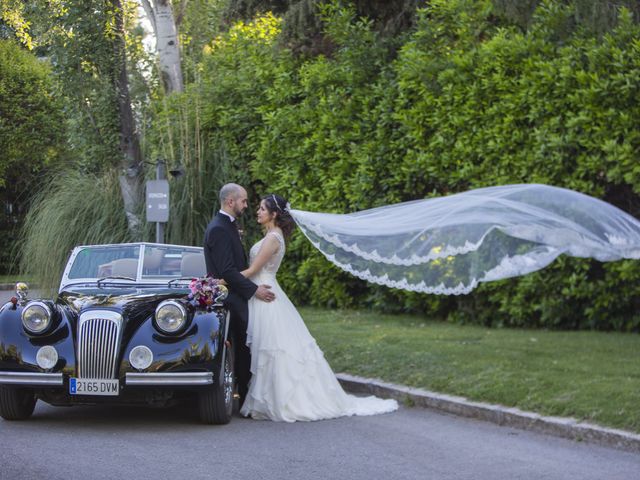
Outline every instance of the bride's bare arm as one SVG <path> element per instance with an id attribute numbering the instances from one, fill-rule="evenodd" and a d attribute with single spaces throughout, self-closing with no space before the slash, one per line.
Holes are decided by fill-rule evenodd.
<path id="1" fill-rule="evenodd" d="M 257 273 L 278 250 L 280 248 L 280 244 L 277 238 L 273 235 L 266 235 L 257 255 L 248 268 L 240 272 L 244 277 L 249 277 Z"/>

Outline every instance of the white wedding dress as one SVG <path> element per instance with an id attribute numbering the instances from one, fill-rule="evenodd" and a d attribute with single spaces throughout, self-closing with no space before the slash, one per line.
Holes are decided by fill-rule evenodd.
<path id="1" fill-rule="evenodd" d="M 276 297 L 274 301 L 268 303 L 253 298 L 249 300 L 249 319 L 247 335 L 247 342 L 251 350 L 251 369 L 252 375 L 247 396 L 240 413 L 253 418 L 287 422 L 319 420 L 354 415 L 371 415 L 395 411 L 398 407 L 396 400 L 373 397 L 357 397 L 344 392 L 320 349 L 306 327 L 299 313 L 277 282 L 276 275 L 285 253 L 285 242 L 280 233 L 273 231 L 266 235 L 273 235 L 279 240 L 280 248 L 258 273 L 250 278 L 255 284 L 269 284 Z M 251 247 L 250 255 L 251 261 L 255 258 L 265 238 Z"/>

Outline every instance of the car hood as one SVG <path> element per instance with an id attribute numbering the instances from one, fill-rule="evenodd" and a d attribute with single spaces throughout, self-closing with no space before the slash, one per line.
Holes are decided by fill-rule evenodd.
<path id="1" fill-rule="evenodd" d="M 64 291 L 59 294 L 57 303 L 78 315 L 87 310 L 104 309 L 119 312 L 129 321 L 142 321 L 152 315 L 160 302 L 167 299 L 183 299 L 187 297 L 189 291 L 182 289 L 170 289 L 166 288 L 150 289 L 131 288 L 125 289 L 81 289 Z"/>

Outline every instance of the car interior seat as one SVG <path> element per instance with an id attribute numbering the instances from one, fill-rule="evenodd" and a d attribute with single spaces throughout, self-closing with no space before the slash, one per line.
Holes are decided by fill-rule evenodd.
<path id="1" fill-rule="evenodd" d="M 157 273 L 163 259 L 164 255 L 163 250 L 156 248 L 145 248 L 145 252 L 143 264 L 143 274 L 150 274 Z"/>
<path id="2" fill-rule="evenodd" d="M 181 275 L 185 277 L 201 277 L 205 276 L 206 272 L 206 266 L 204 258 L 204 254 L 200 253 L 195 253 L 191 254 L 184 254 L 181 261 Z"/>
<path id="3" fill-rule="evenodd" d="M 136 280 L 137 272 L 138 260 L 133 258 L 123 258 L 111 262 L 111 276 L 120 276 L 129 277 Z"/>

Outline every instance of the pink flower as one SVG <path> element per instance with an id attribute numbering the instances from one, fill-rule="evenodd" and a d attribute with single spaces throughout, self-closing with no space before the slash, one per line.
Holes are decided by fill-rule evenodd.
<path id="1" fill-rule="evenodd" d="M 220 294 L 219 281 L 211 276 L 209 276 L 202 278 L 193 278 L 190 283 L 189 286 L 190 293 L 189 298 L 195 306 L 208 307 L 214 304 L 214 299 Z"/>

